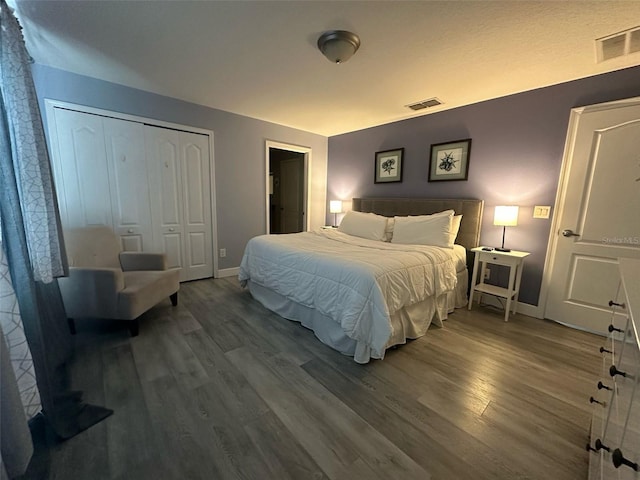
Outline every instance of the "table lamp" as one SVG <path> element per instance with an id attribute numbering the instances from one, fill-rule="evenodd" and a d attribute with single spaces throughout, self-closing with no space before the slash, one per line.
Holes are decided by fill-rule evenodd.
<path id="1" fill-rule="evenodd" d="M 334 227 L 337 227 L 337 215 L 338 213 L 342 213 L 342 201 L 340 200 L 331 200 L 330 203 L 329 207 L 330 213 L 334 213 Z"/>
<path id="2" fill-rule="evenodd" d="M 494 219 L 493 224 L 497 226 L 503 226 L 502 246 L 494 249 L 497 251 L 506 252 L 512 251 L 504 246 L 506 226 L 516 226 L 517 224 L 519 206 L 495 206 Z"/>

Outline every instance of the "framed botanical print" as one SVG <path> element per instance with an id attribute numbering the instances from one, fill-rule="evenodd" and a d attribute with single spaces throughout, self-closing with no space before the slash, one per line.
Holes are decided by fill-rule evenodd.
<path id="1" fill-rule="evenodd" d="M 399 148 L 399 149 L 376 152 L 375 157 L 375 172 L 374 183 L 381 183 L 402 182 L 402 164 L 404 148 Z"/>
<path id="2" fill-rule="evenodd" d="M 471 139 L 464 139 L 450 142 L 435 144 L 431 145 L 428 182 L 459 180 L 468 180 L 468 174 L 471 143 Z"/>

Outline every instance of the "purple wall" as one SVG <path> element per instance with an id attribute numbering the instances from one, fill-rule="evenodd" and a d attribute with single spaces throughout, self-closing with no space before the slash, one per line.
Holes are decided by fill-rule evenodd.
<path id="1" fill-rule="evenodd" d="M 640 96 L 640 66 L 540 89 L 333 137 L 329 141 L 327 199 L 349 199 L 353 197 L 389 197 L 478 198 L 486 201 L 481 237 L 481 244 L 496 246 L 501 243 L 502 229 L 492 225 L 494 205 L 520 205 L 519 226 L 507 228 L 505 247 L 532 252 L 525 265 L 519 301 L 534 305 L 538 304 L 551 220 L 532 219 L 533 205 L 554 205 L 571 108 L 631 97 Z M 468 181 L 428 183 L 428 172 L 430 144 L 472 138 Z M 402 183 L 374 184 L 374 152 L 405 147 Z M 507 274 L 501 270 L 498 281 L 506 283 Z"/>

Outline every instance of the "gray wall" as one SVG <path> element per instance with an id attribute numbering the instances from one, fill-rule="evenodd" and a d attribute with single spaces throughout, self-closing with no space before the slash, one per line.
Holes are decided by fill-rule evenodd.
<path id="1" fill-rule="evenodd" d="M 265 141 L 270 140 L 312 148 L 311 179 L 313 183 L 309 213 L 313 228 L 324 224 L 326 183 L 327 138 L 306 132 L 143 91 L 36 64 L 31 68 L 44 117 L 44 98 L 51 99 L 207 129 L 214 131 L 218 248 L 227 248 L 227 257 L 219 259 L 219 269 L 231 268 L 239 266 L 246 242 L 253 236 L 265 233 Z"/>
<path id="2" fill-rule="evenodd" d="M 520 206 L 519 226 L 507 228 L 505 247 L 533 252 L 526 262 L 520 296 L 522 302 L 538 305 L 551 220 L 532 219 L 533 205 L 554 205 L 571 108 L 640 95 L 640 66 L 629 69 L 523 93 L 329 138 L 328 184 L 327 199 L 346 199 L 361 196 L 411 196 L 445 198 L 478 198 L 486 201 L 481 237 L 481 244 L 499 246 L 503 229 L 492 225 L 494 206 L 516 204 Z M 468 181 L 428 183 L 428 172 L 430 144 L 472 138 Z M 374 184 L 374 152 L 405 147 L 403 183 Z M 506 282 L 508 273 L 500 270 L 498 281 Z"/>

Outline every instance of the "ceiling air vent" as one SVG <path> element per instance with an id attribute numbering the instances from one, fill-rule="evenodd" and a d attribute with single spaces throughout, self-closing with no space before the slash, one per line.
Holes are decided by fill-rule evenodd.
<path id="1" fill-rule="evenodd" d="M 436 98 L 435 97 L 433 98 L 407 105 L 405 106 L 415 111 L 433 107 L 437 106 L 442 104 L 442 102 Z"/>
<path id="2" fill-rule="evenodd" d="M 597 53 L 597 62 L 599 63 L 611 59 L 628 55 L 640 51 L 640 27 L 635 27 L 628 30 L 604 37 L 596 39 Z"/>

